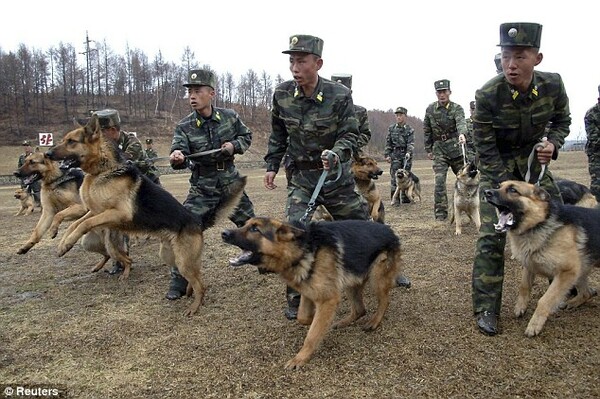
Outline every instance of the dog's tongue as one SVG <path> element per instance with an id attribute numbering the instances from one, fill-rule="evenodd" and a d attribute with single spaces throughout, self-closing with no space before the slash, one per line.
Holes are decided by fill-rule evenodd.
<path id="1" fill-rule="evenodd" d="M 514 218 L 512 213 L 510 212 L 501 212 L 498 217 L 498 223 L 494 224 L 495 230 L 496 232 L 501 233 L 506 232 L 514 223 Z"/>
<path id="2" fill-rule="evenodd" d="M 250 251 L 243 251 L 241 254 L 234 258 L 230 258 L 229 261 L 230 266 L 236 266 L 234 267 L 241 266 L 247 264 L 250 260 L 254 254 Z"/>

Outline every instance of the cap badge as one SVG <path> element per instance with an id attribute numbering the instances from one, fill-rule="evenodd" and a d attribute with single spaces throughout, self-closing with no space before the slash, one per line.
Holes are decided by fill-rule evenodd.
<path id="1" fill-rule="evenodd" d="M 195 73 L 194 73 L 190 76 L 192 80 L 195 80 L 197 78 L 197 74 Z"/>
<path id="2" fill-rule="evenodd" d="M 294 47 L 298 42 L 298 38 L 294 36 L 291 40 L 290 45 L 290 49 Z"/>
<path id="3" fill-rule="evenodd" d="M 514 38 L 516 37 L 518 32 L 516 28 L 511 28 L 510 30 L 509 28 L 508 35 L 509 37 Z"/>

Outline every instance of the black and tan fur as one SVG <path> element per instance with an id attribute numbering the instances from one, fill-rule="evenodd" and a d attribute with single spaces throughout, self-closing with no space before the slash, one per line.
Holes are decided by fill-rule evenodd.
<path id="1" fill-rule="evenodd" d="M 457 174 L 454 188 L 453 205 L 453 211 L 450 218 L 450 224 L 455 223 L 455 235 L 462 235 L 462 221 L 461 217 L 462 213 L 466 214 L 475 225 L 478 232 L 481 225 L 480 218 L 480 206 L 479 189 L 480 173 L 476 165 L 472 160 L 462 167 Z"/>
<path id="2" fill-rule="evenodd" d="M 571 180 L 563 179 L 557 179 L 556 183 L 558 187 L 564 203 L 591 208 L 597 207 L 598 203 L 595 197 L 587 186 L 584 185 Z"/>
<path id="3" fill-rule="evenodd" d="M 153 183 L 134 166 L 128 163 L 121 163 L 117 148 L 104 138 L 98 123 L 98 118 L 94 114 L 87 125 L 78 127 L 66 134 L 59 145 L 52 148 L 47 154 L 53 159 L 61 159 L 72 162 L 80 166 L 86 174 L 80 191 L 83 202 L 88 210 L 86 214 L 71 225 L 65 234 L 58 248 L 59 257 L 67 253 L 84 234 L 95 228 L 117 229 L 123 232 L 149 234 L 161 239 L 160 258 L 168 265 L 175 265 L 188 282 L 187 295 L 194 293 L 194 300 L 185 313 L 190 316 L 197 312 L 203 301 L 205 288 L 201 275 L 201 262 L 203 243 L 203 231 L 215 223 L 218 217 L 229 215 L 238 203 L 246 183 L 245 177 L 226 187 L 223 201 L 215 211 L 201 219 L 184 207 L 181 203 L 162 187 Z M 131 259 L 127 254 L 114 250 L 115 254 L 124 267 L 122 278 L 127 279 L 130 271 Z"/>
<path id="4" fill-rule="evenodd" d="M 35 245 L 39 242 L 46 232 L 50 231 L 51 239 L 57 236 L 59 227 L 63 221 L 68 221 L 77 219 L 84 215 L 87 211 L 78 192 L 83 180 L 83 172 L 78 169 L 61 169 L 58 163 L 52 160 L 41 152 L 36 152 L 29 155 L 22 166 L 14 174 L 29 183 L 41 179 L 40 201 L 42 205 L 42 214 L 28 241 L 18 250 L 18 254 L 25 254 Z M 124 250 L 122 237 L 120 233 L 99 229 L 90 232 L 83 237 L 82 246 L 87 251 L 101 254 L 104 258 L 93 266 L 93 272 L 101 269 L 111 257 L 105 245 L 105 240 L 109 240 L 118 248 Z"/>
<path id="5" fill-rule="evenodd" d="M 366 282 L 370 281 L 378 301 L 377 311 L 363 323 L 363 330 L 368 331 L 377 329 L 382 321 L 390 300 L 389 292 L 395 285 L 395 279 L 400 271 L 401 253 L 400 240 L 388 225 L 369 221 L 349 220 L 329 222 L 312 222 L 305 226 L 299 223 L 291 224 L 265 217 L 251 218 L 242 228 L 223 231 L 222 236 L 225 242 L 237 246 L 243 250 L 240 256 L 229 261 L 232 266 L 252 264 L 278 274 L 286 284 L 302 294 L 297 320 L 310 327 L 302 348 L 295 357 L 286 363 L 286 368 L 299 368 L 308 362 L 332 325 L 337 308 L 345 291 L 351 302 L 351 311 L 349 315 L 333 324 L 334 328 L 347 326 L 366 314 L 363 298 L 363 290 Z"/>
<path id="6" fill-rule="evenodd" d="M 412 172 L 402 168 L 401 168 L 396 171 L 395 176 L 391 176 L 396 180 L 396 190 L 392 196 L 391 203 L 392 207 L 397 202 L 401 203 L 400 195 L 402 194 L 411 201 L 415 203 L 417 196 L 421 202 L 421 190 L 419 178 Z"/>
<path id="7" fill-rule="evenodd" d="M 34 200 L 32 196 L 28 193 L 26 189 L 20 188 L 15 190 L 14 197 L 20 201 L 20 207 L 15 216 L 29 215 L 33 213 L 35 205 L 34 204 Z"/>
<path id="8" fill-rule="evenodd" d="M 506 230 L 512 253 L 523 265 L 522 279 L 519 288 L 519 293 L 514 312 L 517 317 L 523 316 L 526 311 L 534 278 L 538 273 L 553 280 L 539 302 L 524 334 L 530 337 L 537 335 L 541 332 L 547 319 L 561 304 L 572 287 L 577 287 L 577 295 L 566 301 L 567 307 L 571 308 L 579 306 L 589 300 L 597 292 L 588 286 L 588 276 L 593 267 L 600 267 L 600 209 L 593 209 L 570 205 L 564 205 L 551 199 L 550 195 L 542 188 L 520 181 L 504 181 L 498 189 L 484 191 L 486 200 L 497 208 L 499 216 L 496 230 L 501 232 Z"/>

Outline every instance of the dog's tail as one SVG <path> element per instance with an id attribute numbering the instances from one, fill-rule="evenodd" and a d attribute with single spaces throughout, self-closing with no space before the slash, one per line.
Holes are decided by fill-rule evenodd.
<path id="1" fill-rule="evenodd" d="M 205 214 L 202 218 L 202 222 L 203 230 L 213 226 L 220 221 L 220 220 L 230 216 L 238 205 L 244 193 L 244 191 L 247 181 L 247 177 L 244 176 L 236 180 L 227 186 L 223 188 L 224 192 L 218 205 L 212 211 Z"/>

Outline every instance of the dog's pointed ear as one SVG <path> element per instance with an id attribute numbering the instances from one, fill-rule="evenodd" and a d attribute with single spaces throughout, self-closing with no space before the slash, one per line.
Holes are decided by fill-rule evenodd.
<path id="1" fill-rule="evenodd" d="M 90 117 L 90 118 L 88 122 L 84 127 L 85 133 L 85 135 L 90 137 L 93 138 L 99 138 L 102 133 L 98 118 L 99 117 L 95 114 Z"/>
<path id="2" fill-rule="evenodd" d="M 292 241 L 302 236 L 305 232 L 305 230 L 299 228 L 286 223 L 282 223 L 279 227 L 276 232 L 277 236 L 280 241 Z"/>
<path id="3" fill-rule="evenodd" d="M 534 186 L 534 195 L 539 199 L 546 202 L 550 201 L 551 197 L 549 193 L 543 188 L 539 186 Z"/>

